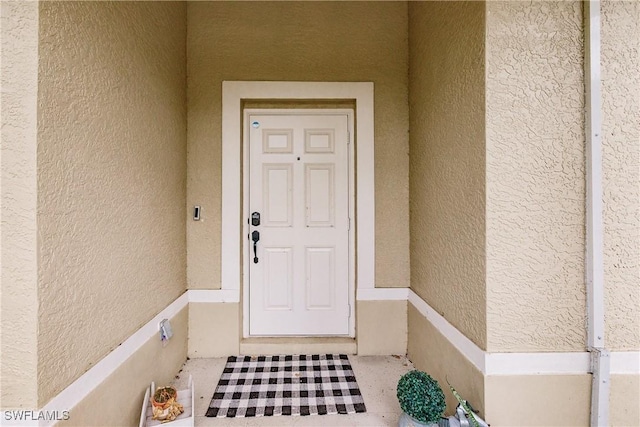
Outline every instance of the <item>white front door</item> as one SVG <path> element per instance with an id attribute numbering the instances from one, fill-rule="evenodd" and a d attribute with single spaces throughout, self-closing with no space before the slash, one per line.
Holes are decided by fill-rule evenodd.
<path id="1" fill-rule="evenodd" d="M 296 114 L 249 113 L 245 116 L 247 121 L 245 128 L 249 135 L 249 237 L 248 244 L 249 282 L 249 333 L 254 336 L 309 335 L 348 335 L 350 310 L 349 299 L 349 237 L 350 188 L 349 181 L 349 126 L 347 113 L 307 113 L 299 109 Z"/>

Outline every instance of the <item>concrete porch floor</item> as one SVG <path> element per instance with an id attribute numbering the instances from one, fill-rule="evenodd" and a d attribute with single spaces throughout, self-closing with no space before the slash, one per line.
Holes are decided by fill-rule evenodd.
<path id="1" fill-rule="evenodd" d="M 173 383 L 178 389 L 186 388 L 189 375 L 193 376 L 195 391 L 195 425 L 199 427 L 212 426 L 241 426 L 245 427 L 276 426 L 396 426 L 401 412 L 396 397 L 396 386 L 400 377 L 414 367 L 405 356 L 358 356 L 350 355 L 349 357 L 359 386 L 364 398 L 367 412 L 359 414 L 343 415 L 279 416 L 248 418 L 209 418 L 204 416 L 227 359 L 226 358 L 192 359 L 187 361 Z"/>

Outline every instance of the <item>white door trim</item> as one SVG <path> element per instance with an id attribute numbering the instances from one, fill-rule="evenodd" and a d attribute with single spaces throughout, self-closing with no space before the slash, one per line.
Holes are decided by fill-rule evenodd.
<path id="1" fill-rule="evenodd" d="M 325 114 L 329 115 L 342 114 L 348 116 L 348 131 L 351 135 L 348 150 L 348 179 L 349 193 L 348 200 L 349 218 L 355 219 L 355 161 L 355 153 L 353 137 L 354 133 L 354 109 L 337 108 L 317 109 L 284 109 L 262 108 L 251 108 L 243 110 L 242 119 L 243 125 L 248 126 L 247 118 L 250 114 L 259 115 L 288 115 L 303 114 L 320 115 Z M 244 338 L 250 337 L 249 324 L 250 309 L 249 304 L 249 292 L 250 286 L 249 273 L 252 244 L 247 237 L 251 228 L 246 221 L 250 216 L 250 199 L 249 182 L 250 171 L 249 167 L 243 167 L 243 218 L 242 223 L 244 240 L 243 247 L 243 286 L 242 290 L 243 334 Z M 354 225 L 349 229 L 349 268 L 349 303 L 351 310 L 349 321 L 349 337 L 355 337 L 355 262 L 356 256 L 354 243 L 356 235 Z M 249 132 L 245 130 L 242 141 L 243 159 L 244 165 L 248 165 L 250 153 L 249 148 Z"/>
<path id="2" fill-rule="evenodd" d="M 305 99 L 356 100 L 356 105 L 356 194 L 357 213 L 356 224 L 358 230 L 356 244 L 357 258 L 356 291 L 375 288 L 375 205 L 374 146 L 374 86 L 372 82 L 281 82 L 225 81 L 222 85 L 222 239 L 221 272 L 222 290 L 235 290 L 239 297 L 242 280 L 242 241 L 243 237 L 242 188 L 242 165 L 241 132 L 242 121 L 241 104 L 243 99 Z"/>

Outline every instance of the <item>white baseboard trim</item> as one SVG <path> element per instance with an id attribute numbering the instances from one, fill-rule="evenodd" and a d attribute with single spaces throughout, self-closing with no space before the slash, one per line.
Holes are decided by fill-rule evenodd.
<path id="1" fill-rule="evenodd" d="M 452 325 L 413 291 L 409 288 L 408 295 L 408 301 L 471 363 L 484 375 L 582 375 L 590 373 L 590 356 L 588 352 L 557 352 L 515 353 L 491 353 L 484 351 Z M 640 375 L 640 351 L 630 351 L 628 352 L 611 352 L 611 374 Z"/>
<path id="2" fill-rule="evenodd" d="M 588 374 L 590 367 L 590 357 L 588 352 L 553 352 L 549 353 L 485 353 L 485 375 L 575 375 Z"/>
<path id="3" fill-rule="evenodd" d="M 240 301 L 240 291 L 235 289 L 201 290 L 193 289 L 188 291 L 189 295 L 189 302 L 204 303 L 236 303 Z M 373 288 L 358 288 L 356 296 L 356 300 L 361 301 L 388 300 L 398 300 L 407 301 L 409 293 L 409 288 Z"/>
<path id="4" fill-rule="evenodd" d="M 45 405 L 40 411 L 61 411 L 70 410 L 78 404 L 113 373 L 131 356 L 136 352 L 150 339 L 158 334 L 158 325 L 162 319 L 171 318 L 190 303 L 238 303 L 240 294 L 238 289 L 222 289 L 218 290 L 188 290 L 133 334 Z M 367 289 L 362 294 L 359 300 L 407 300 L 408 288 L 387 288 L 385 289 Z M 53 425 L 54 421 L 41 421 L 41 426 Z"/>
<path id="5" fill-rule="evenodd" d="M 640 375 L 640 351 L 627 351 L 625 352 L 611 352 L 610 355 L 611 358 L 610 363 L 610 373 L 616 375 Z"/>
<path id="6" fill-rule="evenodd" d="M 70 410 L 76 406 L 113 373 L 131 356 L 137 352 L 148 340 L 158 335 L 160 321 L 166 318 L 171 319 L 189 304 L 189 291 L 184 293 L 147 323 L 135 332 L 121 344 L 46 404 L 40 411 L 65 411 Z M 51 426 L 57 421 L 40 421 L 40 426 Z"/>
<path id="7" fill-rule="evenodd" d="M 452 325 L 442 316 L 438 313 L 419 296 L 413 290 L 409 289 L 408 294 L 408 300 L 436 329 L 463 355 L 481 372 L 485 374 L 485 352 Z"/>
<path id="8" fill-rule="evenodd" d="M 218 290 L 187 290 L 189 303 L 238 303 L 240 300 L 240 291 L 236 289 L 222 289 Z"/>
<path id="9" fill-rule="evenodd" d="M 388 300 L 401 300 L 405 301 L 408 299 L 409 289 L 407 288 L 370 288 L 366 289 L 358 289 L 356 297 L 358 301 Z"/>
<path id="10" fill-rule="evenodd" d="M 589 352 L 563 353 L 489 353 L 483 350 L 465 336 L 409 288 L 379 288 L 372 289 L 360 290 L 358 300 L 407 300 L 464 356 L 484 375 L 556 375 L 585 374 L 589 373 Z M 150 339 L 157 335 L 159 322 L 163 319 L 173 317 L 190 303 L 239 303 L 239 290 L 188 290 L 75 381 L 44 406 L 40 411 L 64 411 L 72 409 L 94 390 Z M 623 375 L 640 375 L 640 351 L 611 352 L 611 373 Z M 40 426 L 52 426 L 56 421 L 41 421 Z"/>

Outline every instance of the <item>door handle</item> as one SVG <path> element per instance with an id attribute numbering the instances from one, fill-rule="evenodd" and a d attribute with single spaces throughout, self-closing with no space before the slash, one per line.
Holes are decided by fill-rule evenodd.
<path id="1" fill-rule="evenodd" d="M 260 239 L 260 233 L 256 230 L 252 232 L 251 237 L 253 242 L 253 246 L 254 256 L 253 261 L 254 263 L 258 263 L 257 250 L 257 243 Z"/>

